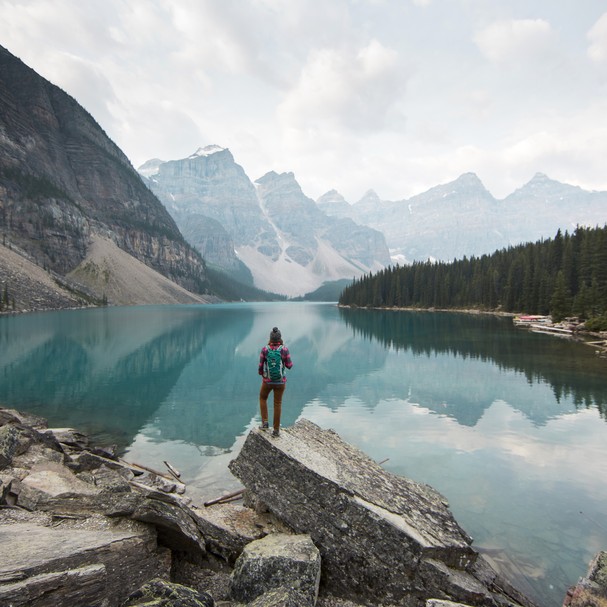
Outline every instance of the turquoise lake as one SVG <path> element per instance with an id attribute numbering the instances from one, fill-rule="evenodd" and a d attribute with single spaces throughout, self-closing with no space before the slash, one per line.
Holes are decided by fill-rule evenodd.
<path id="1" fill-rule="evenodd" d="M 599 359 L 589 345 L 513 328 L 511 319 L 490 316 L 421 312 L 342 310 L 331 304 L 269 303 L 196 306 L 157 306 L 61 311 L 0 318 L 0 405 L 31 412 L 47 418 L 51 427 L 74 427 L 92 436 L 99 445 L 115 444 L 125 459 L 162 470 L 164 459 L 180 469 L 191 493 L 197 497 L 216 497 L 239 486 L 226 467 L 239 450 L 249 429 L 259 423 L 257 359 L 273 325 L 280 328 L 293 360 L 283 404 L 283 427 L 302 417 L 335 431 L 392 471 L 431 485 L 447 497 L 456 519 L 474 539 L 474 546 L 543 607 L 561 604 L 568 586 L 575 584 L 596 552 L 607 547 L 607 360 Z"/>

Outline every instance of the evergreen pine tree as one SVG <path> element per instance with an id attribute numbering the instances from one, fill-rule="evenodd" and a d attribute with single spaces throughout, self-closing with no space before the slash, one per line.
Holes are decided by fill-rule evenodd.
<path id="1" fill-rule="evenodd" d="M 565 284 L 565 279 L 563 271 L 559 271 L 556 279 L 555 286 L 551 299 L 550 306 L 551 304 L 550 313 L 554 322 L 559 322 L 569 315 L 571 311 L 571 296 Z"/>

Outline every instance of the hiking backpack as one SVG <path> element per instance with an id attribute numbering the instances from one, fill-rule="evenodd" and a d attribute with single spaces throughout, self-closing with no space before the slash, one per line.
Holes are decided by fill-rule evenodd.
<path id="1" fill-rule="evenodd" d="M 284 375 L 284 367 L 281 352 L 283 347 L 282 345 L 275 349 L 268 348 L 266 355 L 266 362 L 267 376 L 271 382 L 282 382 Z"/>

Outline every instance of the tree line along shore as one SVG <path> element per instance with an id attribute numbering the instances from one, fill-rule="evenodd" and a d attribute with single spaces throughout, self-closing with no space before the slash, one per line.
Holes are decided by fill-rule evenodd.
<path id="1" fill-rule="evenodd" d="M 514 314 L 521 313 L 551 316 L 553 322 L 558 323 L 569 317 L 577 317 L 588 332 L 607 331 L 607 226 L 593 228 L 579 227 L 572 233 L 558 231 L 554 238 L 511 247 L 486 255 L 447 262 L 439 261 L 416 262 L 405 266 L 396 265 L 354 280 L 341 294 L 339 304 L 345 306 L 388 308 L 408 308 L 493 311 Z"/>

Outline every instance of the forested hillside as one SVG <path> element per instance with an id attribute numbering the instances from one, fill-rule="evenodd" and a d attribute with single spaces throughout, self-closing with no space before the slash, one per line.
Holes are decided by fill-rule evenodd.
<path id="1" fill-rule="evenodd" d="M 552 314 L 554 322 L 569 316 L 577 316 L 584 320 L 595 319 L 589 325 L 596 328 L 603 324 L 607 329 L 607 226 L 600 228 L 578 228 L 571 234 L 559 230 L 554 238 L 500 250 L 493 254 L 446 262 L 419 262 L 404 266 L 394 266 L 356 280 L 343 291 L 339 301 L 340 305 L 380 307 L 471 308 L 533 314 Z"/>

